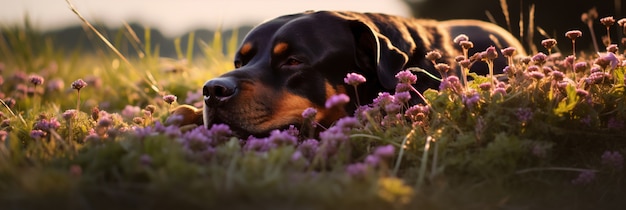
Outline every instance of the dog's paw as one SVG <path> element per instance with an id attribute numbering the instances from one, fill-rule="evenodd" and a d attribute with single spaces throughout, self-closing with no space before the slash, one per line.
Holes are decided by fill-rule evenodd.
<path id="1" fill-rule="evenodd" d="M 172 117 L 173 116 L 177 115 L 182 117 L 182 119 L 178 119 L 176 124 L 180 126 L 193 125 L 202 125 L 203 123 L 202 109 L 199 109 L 189 105 L 180 105 L 172 110 L 171 113 L 170 111 Z"/>

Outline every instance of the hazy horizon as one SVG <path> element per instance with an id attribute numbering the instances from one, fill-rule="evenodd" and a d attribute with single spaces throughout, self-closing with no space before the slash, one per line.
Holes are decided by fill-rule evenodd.
<path id="1" fill-rule="evenodd" d="M 210 1 L 194 0 L 161 1 L 141 0 L 111 0 L 107 1 L 95 0 L 71 0 L 73 4 L 82 15 L 91 22 L 103 23 L 108 26 L 113 27 L 121 26 L 123 22 L 143 24 L 150 27 L 158 29 L 166 36 L 179 36 L 191 30 L 198 29 L 215 29 L 219 27 L 229 28 L 250 25 L 255 25 L 267 19 L 286 14 L 301 12 L 307 10 L 350 10 L 364 12 L 380 12 L 405 16 L 410 16 L 410 9 L 401 0 L 386 1 L 382 4 L 380 0 L 321 0 L 317 1 L 297 0 L 269 0 L 265 1 L 251 0 Z M 19 0 L 0 0 L 0 22 L 2 26 L 21 24 L 27 16 L 35 28 L 45 31 L 59 29 L 80 24 L 80 20 L 69 8 L 65 0 Z"/>

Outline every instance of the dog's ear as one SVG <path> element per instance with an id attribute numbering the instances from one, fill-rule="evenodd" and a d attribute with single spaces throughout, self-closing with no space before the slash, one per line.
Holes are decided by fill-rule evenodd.
<path id="1" fill-rule="evenodd" d="M 383 88 L 391 90 L 394 89 L 397 83 L 395 76 L 404 66 L 408 60 L 408 56 L 393 45 L 388 38 L 381 34 L 376 32 L 363 22 L 358 20 L 352 20 L 350 23 L 350 28 L 354 37 L 356 45 L 356 62 L 358 67 L 366 71 L 374 70 L 376 73 Z"/>

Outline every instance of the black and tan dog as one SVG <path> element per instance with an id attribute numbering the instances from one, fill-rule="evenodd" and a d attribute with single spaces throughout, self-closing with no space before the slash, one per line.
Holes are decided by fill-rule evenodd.
<path id="1" fill-rule="evenodd" d="M 234 60 L 235 69 L 217 78 L 207 81 L 203 88 L 205 105 L 203 110 L 197 110 L 188 106 L 179 107 L 174 113 L 184 115 L 186 125 L 192 123 L 209 126 L 216 123 L 223 123 L 229 125 L 233 131 L 243 137 L 247 135 L 263 135 L 272 130 L 299 124 L 303 122 L 301 114 L 306 108 L 312 107 L 318 110 L 316 120 L 323 125 L 328 126 L 340 118 L 352 114 L 356 107 L 355 103 L 350 103 L 343 108 L 327 109 L 323 106 L 328 98 L 339 93 L 345 93 L 354 100 L 356 96 L 353 88 L 346 85 L 343 80 L 347 73 L 356 72 L 366 77 L 367 82 L 358 87 L 360 102 L 370 102 L 381 91 L 393 92 L 397 82 L 394 76 L 400 71 L 409 67 L 419 67 L 439 75 L 434 69 L 433 64 L 425 58 L 426 53 L 433 50 L 439 50 L 443 55 L 442 61 L 452 65 L 454 56 L 462 54 L 452 40 L 457 35 L 466 34 L 474 44 L 474 52 L 482 51 L 491 46 L 514 47 L 523 52 L 522 46 L 513 36 L 503 29 L 493 24 L 474 20 L 463 20 L 441 21 L 412 19 L 380 14 L 346 12 L 318 11 L 282 16 L 263 23 L 253 29 L 244 39 Z M 419 73 L 416 88 L 420 91 L 438 87 L 439 82 Z M 497 71 L 506 65 L 502 55 L 495 63 Z M 472 70 L 485 74 L 488 68 L 475 64 Z"/>

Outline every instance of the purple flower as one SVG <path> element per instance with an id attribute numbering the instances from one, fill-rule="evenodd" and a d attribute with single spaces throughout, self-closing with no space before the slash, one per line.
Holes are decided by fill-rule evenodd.
<path id="1" fill-rule="evenodd" d="M 460 41 L 459 44 L 462 48 L 467 49 L 473 48 L 474 47 L 473 42 L 469 41 Z"/>
<path id="2" fill-rule="evenodd" d="M 72 88 L 78 90 L 79 90 L 85 87 L 86 85 L 87 87 L 87 83 L 81 79 L 77 79 L 79 80 L 74 81 L 71 85 Z"/>
<path id="3" fill-rule="evenodd" d="M 306 109 L 302 112 L 302 117 L 306 119 L 314 119 L 317 114 L 317 109 L 310 107 Z"/>
<path id="4" fill-rule="evenodd" d="M 562 81 L 565 77 L 565 76 L 562 72 L 558 71 L 554 71 L 550 72 L 550 74 L 554 80 L 558 81 Z"/>
<path id="5" fill-rule="evenodd" d="M 347 130 L 359 127 L 360 125 L 359 120 L 354 117 L 343 117 L 336 122 L 334 127 L 341 128 L 339 129 Z"/>
<path id="6" fill-rule="evenodd" d="M 399 72 L 394 76 L 398 79 L 399 83 L 410 84 L 415 84 L 417 79 L 417 76 L 412 73 L 412 72 L 408 70 L 404 70 Z"/>
<path id="7" fill-rule="evenodd" d="M 509 57 L 510 57 L 514 55 L 516 51 L 516 48 L 514 47 L 508 47 L 506 48 L 501 50 L 501 52 L 504 56 Z"/>
<path id="8" fill-rule="evenodd" d="M 496 48 L 493 46 L 488 47 L 485 51 L 485 56 L 487 59 L 492 60 L 496 59 L 498 56 L 498 54 Z"/>
<path id="9" fill-rule="evenodd" d="M 591 183 L 595 178 L 595 172 L 591 170 L 585 170 L 580 173 L 579 173 L 578 177 L 572 180 L 572 184 L 577 185 L 586 185 Z"/>
<path id="10" fill-rule="evenodd" d="M 359 74 L 355 73 L 348 73 L 346 77 L 344 78 L 344 82 L 347 84 L 354 86 L 356 86 L 365 82 L 366 82 L 366 78 L 363 76 Z"/>
<path id="11" fill-rule="evenodd" d="M 572 40 L 576 40 L 575 39 L 582 36 L 582 32 L 579 30 L 570 30 L 572 31 L 567 31 L 565 34 L 565 36 Z"/>
<path id="12" fill-rule="evenodd" d="M 429 51 L 425 56 L 425 58 L 433 62 L 441 58 L 442 56 L 440 52 L 436 50 L 432 50 L 434 51 Z"/>
<path id="13" fill-rule="evenodd" d="M 141 110 L 141 108 L 137 106 L 128 105 L 127 104 L 121 112 L 121 114 L 124 118 L 129 119 L 131 119 L 139 114 Z"/>
<path id="14" fill-rule="evenodd" d="M 463 103 L 469 108 L 473 108 L 480 100 L 480 95 L 475 91 L 471 91 L 473 92 L 468 92 L 468 93 L 463 95 L 462 98 Z"/>
<path id="15" fill-rule="evenodd" d="M 52 130 L 57 130 L 60 126 L 60 124 L 56 118 L 53 118 L 49 119 L 41 119 L 35 123 L 34 128 L 34 129 L 39 130 L 47 131 Z"/>
<path id="16" fill-rule="evenodd" d="M 329 108 L 342 106 L 346 104 L 350 101 L 350 98 L 346 95 L 342 93 L 340 94 L 331 96 L 326 102 L 325 105 L 326 108 Z"/>
<path id="17" fill-rule="evenodd" d="M 537 71 L 531 71 L 533 72 L 529 72 L 528 75 L 528 76 L 533 78 L 539 80 L 545 77 L 545 74 L 541 72 Z"/>
<path id="18" fill-rule="evenodd" d="M 383 93 L 379 93 L 377 97 L 373 101 L 373 105 L 376 106 L 383 107 L 387 104 L 392 103 L 394 100 L 394 96 L 393 96 L 387 92 L 381 92 Z"/>
<path id="19" fill-rule="evenodd" d="M 163 96 L 163 99 L 166 103 L 171 104 L 177 100 L 177 97 L 174 95 L 167 95 Z"/>
<path id="20" fill-rule="evenodd" d="M 610 66 L 612 68 L 610 69 L 615 69 L 619 63 L 620 62 L 616 55 L 613 53 L 609 52 L 595 60 L 595 64 L 596 64 L 602 67 L 602 69 L 605 69 Z"/>
<path id="21" fill-rule="evenodd" d="M 463 34 L 460 34 L 456 36 L 453 40 L 454 43 L 459 44 L 460 44 L 461 41 L 469 41 L 469 37 L 467 35 Z"/>
<path id="22" fill-rule="evenodd" d="M 603 165 L 608 166 L 612 168 L 620 170 L 623 168 L 623 164 L 624 160 L 622 155 L 617 151 L 605 151 L 601 157 L 601 161 Z"/>
<path id="23" fill-rule="evenodd" d="M 210 137 L 208 135 L 208 131 L 204 126 L 200 126 L 188 132 L 184 133 L 182 137 L 179 140 L 182 144 L 184 148 L 192 152 L 199 152 L 207 150 L 211 145 L 212 141 Z"/>
<path id="24" fill-rule="evenodd" d="M 606 47 L 607 52 L 616 53 L 618 50 L 619 49 L 617 45 L 616 44 L 612 44 Z"/>
<path id="25" fill-rule="evenodd" d="M 247 139 L 245 144 L 243 148 L 246 151 L 266 152 L 275 147 L 277 146 L 271 142 L 270 142 L 268 138 L 262 138 L 260 139 L 258 138 L 251 137 Z"/>
<path id="26" fill-rule="evenodd" d="M 381 163 L 381 158 L 377 156 L 373 155 L 369 155 L 365 158 L 364 162 L 368 165 L 371 166 L 375 166 L 379 165 L 380 161 Z"/>
<path id="27" fill-rule="evenodd" d="M 347 166 L 346 169 L 347 174 L 348 174 L 353 177 L 357 178 L 361 178 L 365 176 L 368 170 L 368 165 L 367 165 L 363 163 L 355 163 Z"/>
<path id="28" fill-rule="evenodd" d="M 63 90 L 64 86 L 64 81 L 61 79 L 57 79 L 59 78 L 55 79 L 54 79 L 48 82 L 47 89 L 47 90 L 52 92 L 59 91 Z M 1 81 L 0 83 L 1 85 Z"/>
<path id="29" fill-rule="evenodd" d="M 537 55 L 532 56 L 531 60 L 536 64 L 539 65 L 541 65 L 545 63 L 547 59 L 547 55 L 546 55 L 543 53 L 540 52 L 536 54 Z"/>
<path id="30" fill-rule="evenodd" d="M 579 62 L 575 63 L 573 68 L 575 72 L 583 72 L 587 67 L 587 63 L 585 62 Z"/>
<path id="31" fill-rule="evenodd" d="M 270 142 L 274 144 L 279 146 L 284 145 L 295 145 L 297 142 L 298 138 L 284 131 L 276 130 L 274 130 L 270 132 L 270 136 L 268 138 Z"/>
<path id="32" fill-rule="evenodd" d="M 402 92 L 397 92 L 394 94 L 394 98 L 396 102 L 396 103 L 400 104 L 404 104 L 408 103 L 411 98 L 411 96 L 410 92 L 404 91 Z"/>
<path id="33" fill-rule="evenodd" d="M 303 156 L 309 159 L 311 159 L 316 155 L 319 145 L 319 141 L 315 139 L 309 139 L 305 140 L 298 145 L 297 150 L 301 152 Z"/>
<path id="34" fill-rule="evenodd" d="M 32 75 L 28 77 L 30 78 L 29 79 L 30 83 L 31 83 L 36 86 L 39 85 L 43 84 L 44 80 L 44 78 L 38 75 Z"/>
<path id="35" fill-rule="evenodd" d="M 380 146 L 376 148 L 375 149 L 373 155 L 385 159 L 392 158 L 395 154 L 395 148 L 394 146 L 389 144 L 390 145 Z"/>
<path id="36" fill-rule="evenodd" d="M 68 120 L 69 120 L 75 117 L 77 114 L 78 113 L 77 110 L 73 109 L 68 109 L 70 110 L 66 110 L 62 115 L 63 119 Z"/>
<path id="37" fill-rule="evenodd" d="M 384 109 L 387 114 L 395 114 L 400 112 L 402 108 L 402 106 L 398 104 L 394 103 L 390 103 L 390 104 L 385 105 Z"/>
<path id="38" fill-rule="evenodd" d="M 524 122 L 524 123 L 529 121 L 532 119 L 533 115 L 533 113 L 531 109 L 529 108 L 518 108 L 515 113 L 515 115 L 519 121 Z"/>
<path id="39" fill-rule="evenodd" d="M 30 137 L 34 139 L 40 139 L 46 136 L 47 135 L 46 132 L 45 132 L 41 130 L 35 129 L 30 132 Z"/>
<path id="40" fill-rule="evenodd" d="M 556 39 L 545 39 L 541 41 L 542 46 L 543 46 L 547 49 L 549 50 L 554 47 L 557 43 Z"/>

